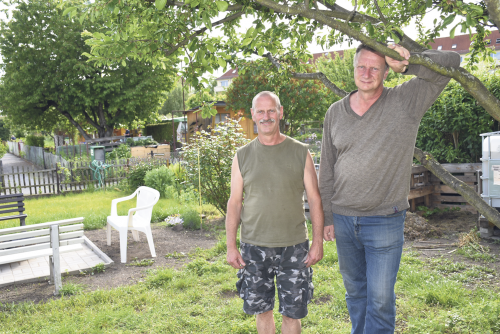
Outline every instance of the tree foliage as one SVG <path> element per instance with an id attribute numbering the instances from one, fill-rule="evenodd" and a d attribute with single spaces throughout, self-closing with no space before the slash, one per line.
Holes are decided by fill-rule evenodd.
<path id="1" fill-rule="evenodd" d="M 417 147 L 429 152 L 440 162 L 456 163 L 475 162 L 480 162 L 482 147 L 482 141 L 479 134 L 497 130 L 498 122 L 491 118 L 469 93 L 455 81 L 451 81 L 435 102 L 424 116 L 420 125 L 416 143 Z M 487 88 L 500 98 L 500 76 L 495 73 L 484 73 L 479 76 Z"/>
<path id="2" fill-rule="evenodd" d="M 62 14 L 62 10 L 57 9 L 53 1 L 36 1 L 24 2 L 19 0 L 8 3 L 15 8 L 12 13 L 12 19 L 0 24 L 0 47 L 4 62 L 3 68 L 5 72 L 0 85 L 0 105 L 3 114 L 8 116 L 13 123 L 24 124 L 29 128 L 35 128 L 47 130 L 66 119 L 77 128 L 85 138 L 89 138 L 85 130 L 89 127 L 98 133 L 100 137 L 111 136 L 114 126 L 138 119 L 146 119 L 152 117 L 158 109 L 162 91 L 170 88 L 173 80 L 168 75 L 172 71 L 159 68 L 153 69 L 150 63 L 144 60 L 122 59 L 119 64 L 96 66 L 87 62 L 87 58 L 82 55 L 90 50 L 81 34 L 84 29 L 99 31 L 104 25 L 102 20 L 80 22 L 77 18 Z"/>
<path id="3" fill-rule="evenodd" d="M 304 81 L 295 79 L 285 80 L 281 80 L 276 75 L 272 64 L 267 61 L 260 60 L 245 64 L 239 71 L 239 76 L 234 79 L 227 91 L 227 97 L 226 101 L 229 107 L 234 110 L 244 110 L 247 117 L 251 117 L 250 109 L 252 105 L 252 99 L 258 93 L 264 90 L 273 91 L 279 96 L 281 104 L 284 108 L 283 114 L 283 119 L 281 123 L 282 132 L 288 132 L 292 137 L 296 132 L 302 123 L 309 120 L 323 120 L 324 114 L 333 101 L 339 100 L 337 96 L 327 89 L 317 80 Z M 288 131 L 285 131 L 284 123 L 288 124 Z M 312 65 L 308 68 L 312 71 Z"/>

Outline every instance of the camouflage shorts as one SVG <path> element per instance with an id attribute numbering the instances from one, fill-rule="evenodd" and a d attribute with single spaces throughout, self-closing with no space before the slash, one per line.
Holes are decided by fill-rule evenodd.
<path id="1" fill-rule="evenodd" d="M 245 313 L 253 315 L 269 311 L 274 308 L 275 294 L 274 276 L 278 287 L 279 307 L 279 312 L 289 318 L 300 319 L 307 315 L 307 305 L 312 298 L 314 287 L 312 283 L 312 268 L 307 268 L 303 261 L 309 252 L 309 242 L 307 241 L 293 246 L 272 248 L 256 246 L 240 242 L 240 248 L 242 257 L 246 264 L 245 268 L 239 270 L 237 275 L 239 279 L 236 285 L 239 295 L 244 301 L 243 309 Z"/>

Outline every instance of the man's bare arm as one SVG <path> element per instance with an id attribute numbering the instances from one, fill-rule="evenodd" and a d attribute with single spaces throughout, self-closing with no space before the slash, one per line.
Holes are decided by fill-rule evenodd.
<path id="1" fill-rule="evenodd" d="M 237 157 L 235 154 L 232 165 L 231 176 L 231 194 L 227 204 L 226 225 L 227 261 L 233 268 L 240 269 L 246 265 L 243 260 L 236 244 L 237 231 L 240 223 L 240 219 L 243 197 L 243 180 L 239 168 Z"/>
<path id="2" fill-rule="evenodd" d="M 304 173 L 304 184 L 307 196 L 311 218 L 313 235 L 313 239 L 311 247 L 305 262 L 308 268 L 321 260 L 323 256 L 323 237 L 324 215 L 318 185 L 318 181 L 317 176 L 312 158 L 308 151 Z"/>

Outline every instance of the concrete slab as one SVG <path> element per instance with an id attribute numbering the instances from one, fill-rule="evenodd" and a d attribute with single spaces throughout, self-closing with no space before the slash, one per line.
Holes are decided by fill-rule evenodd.
<path id="1" fill-rule="evenodd" d="M 17 262 L 8 264 L 0 265 L 0 288 L 9 285 L 21 283 L 28 283 L 49 280 L 50 271 L 48 257 L 41 257 L 25 261 Z M 84 242 L 81 250 L 61 254 L 61 274 L 78 274 L 82 271 L 88 271 L 97 264 L 102 263 L 107 267 L 114 263 L 110 258 L 93 244 L 88 238 L 84 237 Z"/>

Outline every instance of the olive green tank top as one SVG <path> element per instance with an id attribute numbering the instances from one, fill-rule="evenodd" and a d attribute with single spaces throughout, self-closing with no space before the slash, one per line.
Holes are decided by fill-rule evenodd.
<path id="1" fill-rule="evenodd" d="M 307 231 L 303 204 L 304 182 L 304 170 L 308 150 L 305 145 L 291 138 L 287 137 L 281 144 L 268 146 L 261 144 L 257 138 L 237 150 L 237 158 L 244 185 L 244 201 L 241 213 L 241 221 L 240 240 L 253 245 L 267 247 L 284 247 L 301 243 L 307 240 Z"/>

